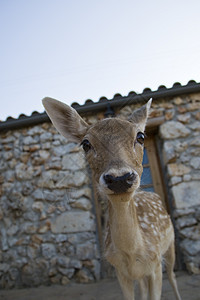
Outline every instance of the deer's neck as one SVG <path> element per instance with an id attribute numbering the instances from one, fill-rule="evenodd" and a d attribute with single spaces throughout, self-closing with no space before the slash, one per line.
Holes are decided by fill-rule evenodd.
<path id="1" fill-rule="evenodd" d="M 142 238 L 140 232 L 136 211 L 133 200 L 132 198 L 131 200 L 126 202 L 118 201 L 110 201 L 109 210 L 109 220 L 111 235 L 112 243 L 115 249 L 121 250 L 126 252 L 131 250 L 132 252 L 136 251 L 141 246 L 142 242 Z"/>

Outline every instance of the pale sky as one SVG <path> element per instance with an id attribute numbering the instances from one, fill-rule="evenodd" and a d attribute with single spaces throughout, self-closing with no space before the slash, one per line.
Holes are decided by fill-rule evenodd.
<path id="1" fill-rule="evenodd" d="M 148 87 L 155 91 L 162 84 L 169 88 L 177 81 L 184 85 L 190 80 L 193 79 L 199 82 L 200 74 L 200 0 L 171 0 L 167 1 L 153 0 L 114 0 L 0 0 L 0 99 L 1 103 L 0 120 L 5 120 L 9 115 L 16 118 L 22 113 L 29 115 L 36 110 L 40 112 L 44 111 L 40 100 L 47 95 L 68 103 L 77 102 L 82 105 L 88 98 L 96 102 L 101 96 L 105 96 L 110 100 L 117 92 L 125 96 L 131 91 L 142 93 L 143 89 Z"/>

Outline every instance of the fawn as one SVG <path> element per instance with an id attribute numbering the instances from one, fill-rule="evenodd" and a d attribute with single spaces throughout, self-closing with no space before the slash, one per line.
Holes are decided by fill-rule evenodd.
<path id="1" fill-rule="evenodd" d="M 173 270 L 175 258 L 174 243 L 174 230 L 169 216 L 165 210 L 158 195 L 150 192 L 144 192 L 139 190 L 141 176 L 143 169 L 142 165 L 144 142 L 145 137 L 144 132 L 151 104 L 151 99 L 145 105 L 133 112 L 127 121 L 116 118 L 109 118 L 98 121 L 96 124 L 89 126 L 79 115 L 76 110 L 59 101 L 49 98 L 44 98 L 43 104 L 53 124 L 62 135 L 72 141 L 81 143 L 92 171 L 94 180 L 96 187 L 101 195 L 108 200 L 108 218 L 105 242 L 105 256 L 109 263 L 115 267 L 118 279 L 125 298 L 127 300 L 134 300 L 134 288 L 133 281 L 138 279 L 141 295 L 140 300 L 148 299 L 149 295 L 151 300 L 158 300 L 161 298 L 162 282 L 162 257 L 164 257 L 169 280 L 174 290 L 175 294 L 177 300 L 181 300 L 178 290 L 174 272 Z"/>

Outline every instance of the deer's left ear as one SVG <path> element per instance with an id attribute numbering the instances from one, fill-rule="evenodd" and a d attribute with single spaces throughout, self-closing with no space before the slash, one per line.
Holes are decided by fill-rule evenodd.
<path id="1" fill-rule="evenodd" d="M 131 116 L 129 117 L 128 121 L 132 123 L 136 124 L 136 125 L 140 131 L 144 132 L 148 117 L 152 101 L 152 97 L 147 103 L 140 108 L 133 112 Z"/>
<path id="2" fill-rule="evenodd" d="M 88 125 L 73 108 L 57 100 L 50 98 L 44 98 L 43 101 L 42 101 L 46 111 L 56 129 L 65 137 L 71 141 L 80 143 L 82 139 L 86 133 L 89 126 Z"/>

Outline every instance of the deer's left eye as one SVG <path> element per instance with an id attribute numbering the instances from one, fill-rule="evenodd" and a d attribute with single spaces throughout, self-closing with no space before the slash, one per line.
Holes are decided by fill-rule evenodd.
<path id="1" fill-rule="evenodd" d="M 136 139 L 138 143 L 139 142 L 142 146 L 144 143 L 145 136 L 144 133 L 140 132 L 138 132 L 137 135 Z"/>
<path id="2" fill-rule="evenodd" d="M 82 146 L 84 151 L 87 153 L 92 147 L 90 143 L 87 139 L 85 139 L 81 142 L 81 146 Z"/>

